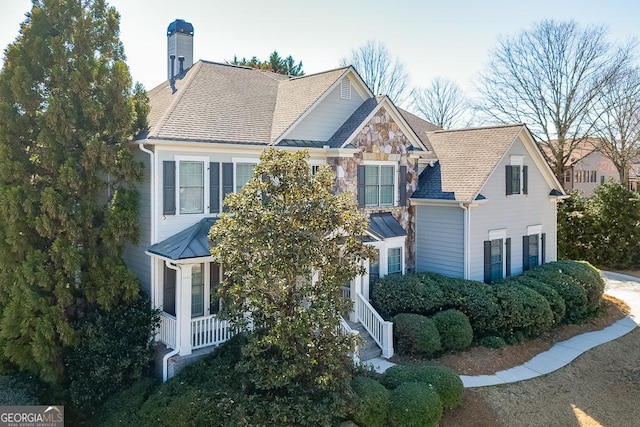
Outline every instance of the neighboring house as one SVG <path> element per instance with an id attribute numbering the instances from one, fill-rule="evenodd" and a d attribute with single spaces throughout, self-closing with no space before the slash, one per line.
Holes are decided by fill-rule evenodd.
<path id="1" fill-rule="evenodd" d="M 616 167 L 611 160 L 595 148 L 593 140 L 586 140 L 578 145 L 571 154 L 565 165 L 565 175 L 562 183 L 563 187 L 566 191 L 577 190 L 581 192 L 584 197 L 591 197 L 597 187 L 610 179 L 619 181 L 620 177 Z M 553 144 L 555 140 L 550 142 Z"/>
<path id="2" fill-rule="evenodd" d="M 556 260 L 556 223 L 557 202 L 565 196 L 560 185 L 545 161 L 526 126 L 520 125 L 428 132 L 426 137 L 440 160 L 433 168 L 427 168 L 420 176 L 418 189 L 413 193 L 411 204 L 415 206 L 416 226 L 416 270 L 432 272 L 489 283 L 507 276 L 518 274 L 533 266 Z"/>
<path id="3" fill-rule="evenodd" d="M 208 231 L 223 209 L 224 196 L 239 191 L 250 178 L 262 150 L 274 146 L 289 150 L 309 149 L 311 169 L 323 164 L 330 165 L 335 174 L 335 192 L 351 192 L 371 222 L 363 241 L 377 249 L 377 258 L 364 264 L 368 273 L 355 279 L 343 289 L 343 295 L 355 301 L 350 321 L 363 324 L 387 358 L 393 354 L 391 330 L 369 303 L 369 282 L 384 275 L 426 270 L 482 280 L 483 241 L 538 235 L 538 247 L 530 237 L 530 264 L 555 260 L 555 199 L 563 194 L 523 125 L 448 133 L 405 111 L 399 109 L 385 96 L 375 97 L 352 66 L 300 77 L 291 77 L 245 67 L 202 61 L 192 64 L 193 26 L 178 19 L 168 28 L 168 80 L 150 91 L 149 129 L 131 144 L 135 156 L 145 164 L 146 178 L 140 189 L 141 238 L 137 246 L 129 247 L 125 254 L 128 264 L 140 279 L 153 304 L 162 310 L 158 339 L 169 349 L 163 360 L 166 379 L 171 367 L 230 338 L 230 326 L 216 317 L 221 305 L 214 295 L 224 273 L 209 253 Z M 504 170 L 498 170 L 505 162 L 512 167 L 511 190 L 514 195 L 504 196 Z M 451 197 L 430 197 L 440 178 L 440 194 L 451 192 Z M 456 155 L 446 144 L 447 137 L 463 151 Z M 462 221 L 450 230 L 445 226 L 446 219 Z M 522 269 L 522 264 L 514 261 L 510 270 L 515 273 Z M 453 248 L 450 259 L 446 235 L 450 233 Z M 509 259 L 502 251 L 504 264 Z"/>

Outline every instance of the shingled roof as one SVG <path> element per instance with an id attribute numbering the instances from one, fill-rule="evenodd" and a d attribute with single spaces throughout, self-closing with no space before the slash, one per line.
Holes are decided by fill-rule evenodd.
<path id="1" fill-rule="evenodd" d="M 463 201 L 470 201 L 481 198 L 480 191 L 494 169 L 516 138 L 526 127 L 522 124 L 477 128 L 458 130 L 427 132 L 426 136 L 434 150 L 439 162 L 436 168 L 428 168 L 421 174 L 417 191 L 411 196 L 415 198 L 424 198 L 445 199 Z"/>
<path id="2" fill-rule="evenodd" d="M 176 79 L 173 87 L 168 80 L 150 91 L 148 95 L 150 100 L 149 129 L 137 138 L 206 142 L 272 144 L 348 71 L 348 67 L 300 77 L 292 77 L 247 67 L 216 63 L 201 60 Z"/>

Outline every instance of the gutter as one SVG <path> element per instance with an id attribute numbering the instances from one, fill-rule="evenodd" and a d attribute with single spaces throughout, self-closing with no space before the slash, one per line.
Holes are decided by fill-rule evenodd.
<path id="1" fill-rule="evenodd" d="M 162 364 L 163 368 L 163 382 L 166 382 L 168 378 L 168 360 L 180 352 L 180 341 L 176 338 L 176 348 L 170 352 L 164 355 Z M 165 265 L 169 268 L 175 271 L 181 276 L 181 268 L 177 265 L 175 265 L 165 260 Z M 180 331 L 181 321 L 179 316 L 176 316 L 176 331 Z M 180 307 L 179 306 L 180 302 L 180 293 L 176 292 L 176 306 Z"/>

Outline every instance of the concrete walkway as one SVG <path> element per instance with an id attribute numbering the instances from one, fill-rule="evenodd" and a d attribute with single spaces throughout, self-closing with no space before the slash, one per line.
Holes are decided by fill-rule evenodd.
<path id="1" fill-rule="evenodd" d="M 602 273 L 606 282 L 605 293 L 625 301 L 631 309 L 630 315 L 599 331 L 585 333 L 559 343 L 520 366 L 497 372 L 492 375 L 460 376 L 466 388 L 497 385 L 511 383 L 533 378 L 550 373 L 568 364 L 583 353 L 592 348 L 619 338 L 633 330 L 640 322 L 640 279 L 635 277 L 603 271 Z M 378 372 L 383 372 L 394 364 L 382 358 L 377 358 L 366 362 Z"/>

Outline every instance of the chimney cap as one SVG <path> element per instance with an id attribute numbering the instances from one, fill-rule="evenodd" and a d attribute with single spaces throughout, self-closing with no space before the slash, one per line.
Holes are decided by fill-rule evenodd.
<path id="1" fill-rule="evenodd" d="M 193 36 L 194 33 L 194 29 L 192 24 L 182 19 L 176 19 L 174 22 L 170 23 L 167 29 L 167 36 L 170 36 L 176 33 L 180 33 L 187 34 Z"/>

